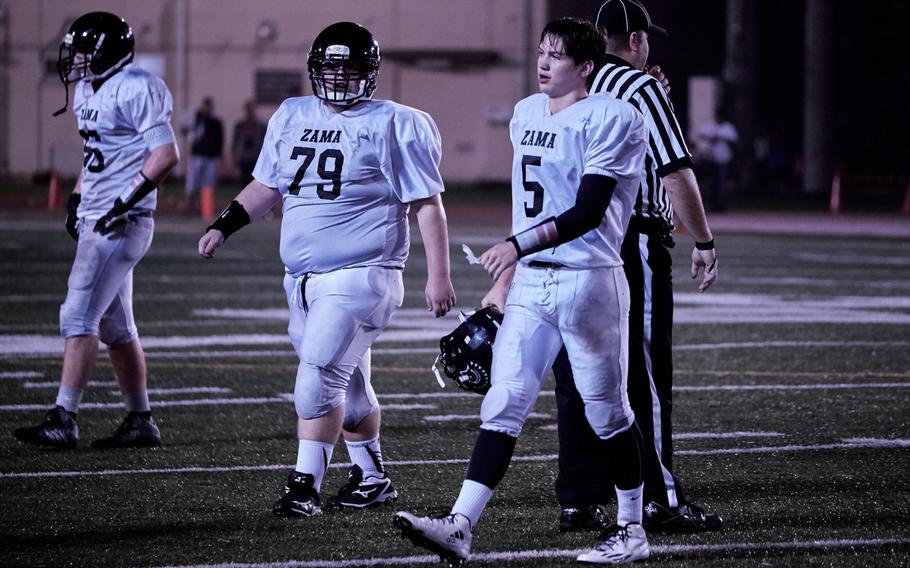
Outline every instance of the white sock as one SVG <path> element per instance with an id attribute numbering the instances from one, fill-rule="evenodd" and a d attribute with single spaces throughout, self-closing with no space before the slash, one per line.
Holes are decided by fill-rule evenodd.
<path id="1" fill-rule="evenodd" d="M 618 487 L 615 488 L 617 499 L 617 524 L 623 526 L 632 523 L 642 524 L 642 505 L 643 485 L 639 485 L 638 487 L 630 490 L 623 490 Z"/>
<path id="2" fill-rule="evenodd" d="M 461 490 L 457 499 L 451 510 L 451 514 L 461 514 L 469 519 L 472 529 L 477 523 L 485 507 L 492 495 L 493 491 L 492 489 L 478 482 L 466 479 L 463 483 Z"/>
<path id="3" fill-rule="evenodd" d="M 297 463 L 295 469 L 297 472 L 310 474 L 314 476 L 314 488 L 318 493 L 327 468 L 332 456 L 334 445 L 322 442 L 307 440 L 299 440 Z"/>
<path id="4" fill-rule="evenodd" d="M 382 463 L 382 458 L 379 437 L 370 440 L 354 442 L 350 442 L 346 441 L 347 450 L 352 463 L 360 467 L 363 472 L 364 479 L 369 476 L 382 477 L 384 473 L 384 469 Z"/>
<path id="5" fill-rule="evenodd" d="M 131 393 L 123 393 L 122 395 L 127 412 L 150 412 L 150 405 L 147 390 L 143 389 L 143 390 Z"/>
<path id="6" fill-rule="evenodd" d="M 77 413 L 80 404 L 84 394 L 85 389 L 76 387 L 70 387 L 61 385 L 59 388 L 55 405 L 63 407 L 68 412 Z"/>

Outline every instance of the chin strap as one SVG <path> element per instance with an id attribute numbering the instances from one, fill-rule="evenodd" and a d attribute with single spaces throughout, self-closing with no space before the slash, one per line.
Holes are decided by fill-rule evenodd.
<path id="1" fill-rule="evenodd" d="M 69 97 L 68 93 L 69 91 L 69 83 L 64 82 L 65 88 L 65 101 L 64 106 L 52 114 L 54 117 L 58 116 L 66 111 L 68 107 Z"/>

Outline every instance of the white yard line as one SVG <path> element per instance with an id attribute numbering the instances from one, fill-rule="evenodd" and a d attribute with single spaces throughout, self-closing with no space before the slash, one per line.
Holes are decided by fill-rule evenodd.
<path id="1" fill-rule="evenodd" d="M 903 348 L 910 347 L 910 341 L 766 341 L 764 342 L 734 342 L 695 344 L 681 344 L 673 346 L 675 350 L 685 351 L 740 349 L 793 348 L 797 349 L 823 347 L 860 347 Z M 146 351 L 146 357 L 152 359 L 208 359 L 297 357 L 288 343 L 287 349 L 249 350 L 160 351 L 150 349 Z M 47 340 L 54 343 L 37 343 L 23 342 L 20 336 L 0 336 L 0 359 L 22 359 L 56 357 L 62 356 L 63 342 L 57 337 Z M 438 347 L 413 347 L 387 348 L 379 347 L 372 350 L 372 355 L 438 354 Z M 414 342 L 431 340 L 438 343 L 438 336 L 424 332 L 396 332 L 396 340 Z M 265 341 L 260 335 L 260 344 L 286 344 L 286 337 L 280 341 Z M 250 345 L 238 339 L 228 340 L 229 344 Z M 216 346 L 223 343 L 211 343 Z M 379 343 L 384 343 L 381 336 Z"/>
<path id="2" fill-rule="evenodd" d="M 881 342 L 867 341 L 764 341 L 762 342 L 733 342 L 698 344 L 688 344 L 674 345 L 673 350 L 707 350 L 740 349 L 787 348 L 830 347 L 877 347 L 898 348 L 910 346 L 910 341 L 885 341 Z"/>
<path id="3" fill-rule="evenodd" d="M 149 395 L 158 395 L 167 396 L 177 394 L 200 394 L 204 393 L 221 394 L 228 394 L 233 392 L 233 389 L 224 387 L 183 387 L 179 388 L 151 388 L 147 390 Z M 111 395 L 119 395 L 120 391 L 111 391 Z"/>
<path id="4" fill-rule="evenodd" d="M 235 406 L 240 405 L 273 404 L 289 404 L 291 399 L 280 395 L 275 397 L 250 397 L 203 399 L 169 400 L 152 400 L 151 405 L 156 408 L 225 405 Z M 433 404 L 382 404 L 383 410 L 433 410 L 437 406 Z M 48 404 L 15 404 L 11 405 L 0 405 L 0 411 L 24 411 L 47 410 Z M 122 402 L 103 403 L 97 402 L 84 402 L 79 405 L 80 410 L 97 409 L 121 409 L 123 406 Z"/>
<path id="5" fill-rule="evenodd" d="M 35 378 L 40 378 L 44 377 L 44 373 L 36 371 L 7 371 L 5 372 L 0 372 L 0 379 L 12 379 Z"/>
<path id="6" fill-rule="evenodd" d="M 910 544 L 910 538 L 883 538 L 881 539 L 837 539 L 802 541 L 707 544 L 663 545 L 650 545 L 652 558 L 659 557 L 696 555 L 714 553 L 813 550 L 828 551 L 833 549 L 893 546 L 902 546 Z M 406 566 L 418 564 L 439 564 L 440 558 L 436 555 L 417 555 L 413 556 L 378 558 L 376 557 L 344 560 L 292 560 L 257 563 L 198 564 L 192 565 L 170 566 L 159 568 L 352 568 L 372 566 Z M 590 549 L 528 549 L 503 552 L 487 552 L 471 553 L 470 560 L 474 562 L 507 562 L 526 563 L 533 560 L 559 558 L 573 558 Z"/>
<path id="7" fill-rule="evenodd" d="M 877 389 L 899 389 L 910 388 L 910 382 L 905 383 L 841 383 L 795 384 L 741 385 L 721 385 L 677 386 L 673 387 L 673 392 L 733 392 L 756 391 L 797 390 L 847 390 L 872 388 Z M 233 405 L 286 403 L 294 399 L 290 393 L 282 393 L 272 397 L 206 398 L 179 400 L 152 400 L 155 407 Z M 435 393 L 396 393 L 379 395 L 380 400 L 437 399 L 470 398 L 480 401 L 479 395 L 465 392 L 441 392 Z M 45 410 L 48 405 L 36 404 L 9 404 L 0 406 L 0 411 L 22 411 Z M 437 405 L 429 404 L 397 404 L 383 403 L 383 408 L 394 409 L 434 409 Z M 120 403 L 85 402 L 80 405 L 80 409 L 103 409 L 120 408 Z M 193 392 L 192 389 L 158 389 L 162 391 L 172 391 Z M 542 391 L 539 396 L 554 396 L 553 391 Z"/>
<path id="8" fill-rule="evenodd" d="M 0 479 L 19 478 L 99 477 L 130 475 L 210 473 L 222 473 L 278 470 L 294 468 L 294 464 L 267 464 L 246 466 L 210 466 L 171 468 L 152 468 L 86 471 L 4 472 L 0 472 Z M 710 455 L 772 453 L 798 453 L 815 451 L 842 450 L 910 448 L 910 439 L 849 438 L 838 443 L 809 445 L 795 445 L 760 447 L 728 448 L 705 450 L 686 450 L 676 451 L 676 455 Z M 468 458 L 455 458 L 451 459 L 421 460 L 385 460 L 384 464 L 392 466 L 455 465 L 468 463 Z M 558 458 L 554 453 L 537 455 L 513 456 L 512 462 L 543 462 L 554 461 Z M 332 463 L 329 468 L 349 468 L 351 463 Z"/>
<path id="9" fill-rule="evenodd" d="M 40 389 L 57 388 L 61 385 L 59 380 L 57 381 L 31 382 L 25 382 L 21 384 L 21 387 L 27 389 Z M 91 381 L 86 388 L 92 389 L 118 387 L 116 381 Z"/>
<path id="10" fill-rule="evenodd" d="M 479 414 L 475 413 L 476 414 L 458 415 L 451 414 L 449 415 L 436 415 L 424 416 L 422 420 L 429 422 L 442 422 L 465 421 L 473 421 L 480 422 L 481 420 Z M 544 419 L 551 418 L 551 415 L 547 413 L 539 413 L 531 412 L 528 416 L 529 419 Z M 385 408 L 384 404 L 381 408 Z"/>
<path id="11" fill-rule="evenodd" d="M 734 439 L 767 438 L 784 437 L 785 433 L 775 432 L 763 432 L 758 431 L 754 432 L 677 432 L 673 434 L 674 441 L 685 440 L 711 440 Z M 537 429 L 547 431 L 558 431 L 558 424 L 554 423 L 541 426 Z"/>
<path id="12" fill-rule="evenodd" d="M 674 386 L 672 391 L 689 392 L 697 392 L 708 391 L 712 392 L 729 391 L 741 392 L 750 391 L 803 390 L 836 390 L 865 388 L 886 389 L 893 389 L 910 388 L 910 382 L 905 383 L 833 383 L 811 384 L 783 384 L 751 385 L 715 385 L 693 386 Z"/>

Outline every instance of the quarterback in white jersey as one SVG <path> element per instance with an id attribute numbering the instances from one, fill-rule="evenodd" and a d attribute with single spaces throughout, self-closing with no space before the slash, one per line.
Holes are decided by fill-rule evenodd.
<path id="1" fill-rule="evenodd" d="M 427 255 L 426 305 L 439 318 L 454 305 L 455 297 L 449 275 L 447 226 L 440 194 L 444 189 L 438 167 L 441 157 L 441 139 L 432 118 L 424 112 L 389 101 L 372 100 L 380 62 L 379 46 L 367 29 L 350 22 L 338 22 L 321 31 L 307 56 L 314 96 L 287 99 L 270 119 L 265 141 L 253 174 L 254 179 L 208 229 L 199 243 L 199 253 L 207 258 L 235 231 L 282 201 L 280 255 L 286 270 L 284 285 L 290 310 L 289 335 L 300 360 L 293 394 L 298 417 L 298 460 L 281 497 L 273 505 L 274 514 L 291 518 L 321 514 L 319 491 L 339 433 L 343 434 L 352 463 L 347 484 L 328 500 L 329 507 L 364 508 L 398 499 L 383 465 L 379 441 L 380 409 L 370 381 L 370 347 L 403 301 L 402 271 L 409 251 L 408 212 L 414 206 Z"/>
<path id="2" fill-rule="evenodd" d="M 17 430 L 15 436 L 26 443 L 61 448 L 75 447 L 79 439 L 75 415 L 97 359 L 99 339 L 106 344 L 125 404 L 128 415 L 113 436 L 92 442 L 94 447 L 111 448 L 160 445 L 160 433 L 151 415 L 147 392 L 145 359 L 132 312 L 132 271 L 150 247 L 154 225 L 152 214 L 156 204 L 155 188 L 178 162 L 178 153 L 170 123 L 172 108 L 171 96 L 162 79 L 129 65 L 135 52 L 132 31 L 123 19 L 106 12 L 91 12 L 75 20 L 62 41 L 57 69 L 66 87 L 75 82 L 74 110 L 79 131 L 84 141 L 83 168 L 67 205 L 66 229 L 78 243 L 65 300 L 60 310 L 60 328 L 66 340 L 61 381 L 56 404 L 41 425 Z"/>
<path id="3" fill-rule="evenodd" d="M 612 455 L 616 465 L 617 523 L 601 545 L 578 558 L 587 562 L 624 563 L 648 557 L 650 548 L 641 525 L 640 440 L 626 393 L 626 381 L 629 293 L 619 252 L 637 190 L 647 144 L 647 133 L 642 117 L 630 104 L 605 96 L 587 96 L 587 80 L 604 56 L 604 38 L 592 23 L 568 17 L 548 23 L 542 34 L 538 51 L 538 80 L 541 92 L 518 102 L 509 127 L 514 151 L 512 185 L 514 236 L 484 252 L 479 259 L 494 279 L 511 282 L 502 323 L 493 346 L 491 385 L 481 406 L 482 424 L 463 486 L 449 516 L 439 519 L 398 512 L 394 523 L 413 541 L 458 564 L 468 558 L 473 530 L 494 489 L 506 472 L 518 436 L 557 354 L 565 343 L 584 405 L 585 417 L 602 442 L 598 450 Z"/>
<path id="4" fill-rule="evenodd" d="M 630 105 L 607 95 L 593 95 L 574 103 L 557 113 L 550 111 L 550 96 L 541 92 L 518 102 L 509 125 L 514 154 L 512 172 L 512 226 L 516 235 L 566 211 L 574 205 L 583 176 L 589 174 L 612 177 L 618 183 L 605 214 L 597 227 L 577 238 L 552 247 L 543 247 L 522 257 L 521 264 L 526 265 L 533 261 L 555 263 L 567 268 L 579 269 L 621 266 L 620 251 L 622 239 L 637 192 L 637 185 L 643 160 L 636 142 L 648 134 L 641 132 L 640 114 Z"/>

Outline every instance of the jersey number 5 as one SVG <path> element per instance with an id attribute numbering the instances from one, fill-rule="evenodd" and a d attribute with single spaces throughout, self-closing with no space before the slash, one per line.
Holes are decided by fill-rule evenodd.
<path id="1" fill-rule="evenodd" d="M 522 157 L 521 167 L 522 165 L 522 185 L 525 190 L 532 193 L 532 202 L 530 206 L 526 202 L 525 207 L 525 212 L 527 217 L 532 218 L 541 213 L 543 207 L 544 189 L 540 182 L 528 180 L 528 166 L 541 166 L 541 156 L 530 156 L 526 155 Z"/>
<path id="2" fill-rule="evenodd" d="M 333 200 L 340 196 L 341 186 L 341 176 L 344 160 L 344 156 L 340 150 L 331 148 L 323 151 L 319 156 L 317 168 L 317 172 L 320 178 L 332 182 L 331 189 L 325 189 L 327 184 L 317 184 L 316 189 L 317 196 L 322 199 Z M 316 156 L 316 149 L 311 147 L 294 147 L 290 156 L 290 160 L 297 160 L 300 156 L 304 157 L 303 163 L 299 167 L 293 180 L 288 189 L 289 194 L 297 196 L 300 190 L 300 184 L 308 168 Z M 333 164 L 331 171 L 327 168 L 330 158 Z"/>
<path id="3" fill-rule="evenodd" d="M 100 150 L 90 145 L 91 140 L 100 142 L 101 138 L 97 131 L 91 130 L 79 130 L 79 134 L 84 140 L 84 145 L 83 149 L 84 155 L 84 161 L 83 165 L 89 172 L 98 173 L 102 171 L 105 167 L 104 158 Z"/>

